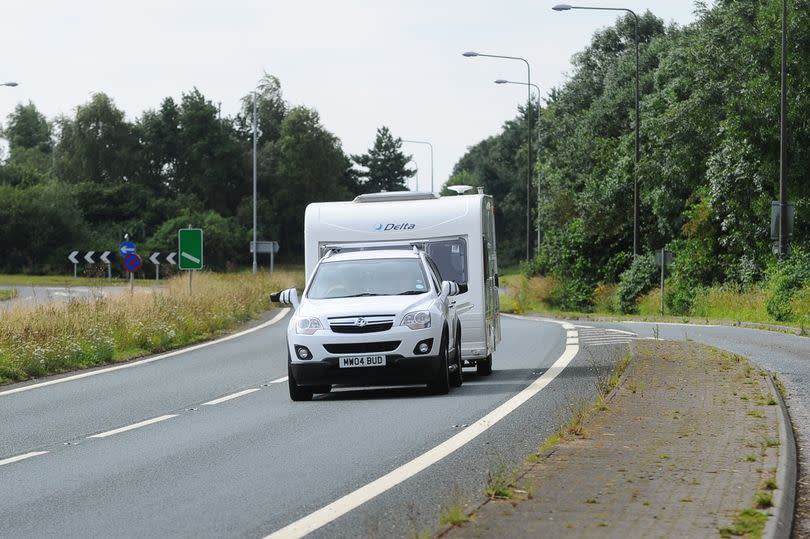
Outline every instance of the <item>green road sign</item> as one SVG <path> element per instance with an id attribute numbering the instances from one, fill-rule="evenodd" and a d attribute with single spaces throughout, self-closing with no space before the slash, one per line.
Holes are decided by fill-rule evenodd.
<path id="1" fill-rule="evenodd" d="M 178 267 L 182 270 L 199 270 L 203 268 L 203 233 L 202 229 L 195 229 L 189 228 L 178 230 Z"/>

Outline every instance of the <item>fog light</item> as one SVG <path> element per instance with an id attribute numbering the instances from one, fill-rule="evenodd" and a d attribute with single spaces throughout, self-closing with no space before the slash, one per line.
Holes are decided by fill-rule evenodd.
<path id="1" fill-rule="evenodd" d="M 312 358 L 312 355 L 308 348 L 304 346 L 296 345 L 295 347 L 298 358 L 302 360 L 308 360 Z"/>
<path id="2" fill-rule="evenodd" d="M 429 339 L 426 339 L 422 341 L 418 342 L 413 351 L 414 355 L 423 355 L 428 354 L 431 350 L 433 343 L 433 338 Z"/>

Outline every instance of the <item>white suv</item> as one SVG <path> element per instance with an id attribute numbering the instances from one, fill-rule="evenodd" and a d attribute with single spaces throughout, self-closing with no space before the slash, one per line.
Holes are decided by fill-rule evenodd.
<path id="1" fill-rule="evenodd" d="M 295 401 L 311 400 L 313 394 L 330 392 L 333 384 L 350 385 L 393 385 L 426 383 L 434 394 L 444 394 L 462 384 L 461 331 L 453 297 L 463 291 L 455 282 L 441 281 L 438 268 L 423 251 L 394 249 L 328 254 L 318 263 L 300 301 L 294 288 L 274 294 L 271 300 L 295 306 L 296 311 L 288 326 L 288 369 L 290 398 Z"/>

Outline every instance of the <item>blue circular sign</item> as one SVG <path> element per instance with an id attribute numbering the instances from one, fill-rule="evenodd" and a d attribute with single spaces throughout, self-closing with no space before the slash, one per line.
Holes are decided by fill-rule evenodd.
<path id="1" fill-rule="evenodd" d="M 126 241 L 121 243 L 119 247 L 119 251 L 122 257 L 126 257 L 127 255 L 136 253 L 136 247 L 134 243 L 130 241 Z"/>
<path id="2" fill-rule="evenodd" d="M 125 268 L 128 272 L 134 272 L 138 271 L 141 267 L 142 261 L 140 256 L 136 254 L 132 253 L 128 254 L 124 257 L 123 264 Z"/>

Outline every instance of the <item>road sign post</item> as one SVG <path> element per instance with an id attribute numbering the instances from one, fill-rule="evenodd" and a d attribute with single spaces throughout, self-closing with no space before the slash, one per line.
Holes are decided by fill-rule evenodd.
<path id="1" fill-rule="evenodd" d="M 100 257 L 101 261 L 107 265 L 108 280 L 111 280 L 111 263 L 109 259 L 110 251 L 104 251 Z"/>
<path id="2" fill-rule="evenodd" d="M 74 278 L 78 277 L 77 276 L 77 266 L 79 261 L 76 257 L 79 253 L 78 251 L 74 251 L 69 254 L 68 259 L 69 261 L 73 263 L 74 273 Z"/>
<path id="3" fill-rule="evenodd" d="M 179 256 L 178 265 L 179 269 L 189 271 L 189 291 L 191 294 L 192 288 L 192 279 L 193 271 L 201 270 L 203 267 L 203 230 L 198 228 L 191 228 L 190 224 L 188 228 L 178 230 L 178 252 Z"/>
<path id="4" fill-rule="evenodd" d="M 159 282 L 159 272 L 160 264 L 159 260 L 160 252 L 153 252 L 149 259 L 155 266 L 155 280 Z"/>
<path id="5" fill-rule="evenodd" d="M 673 257 L 673 251 L 662 249 L 656 252 L 656 263 L 661 269 L 660 283 L 661 295 L 661 301 L 660 308 L 662 317 L 664 314 L 664 296 L 665 274 L 665 270 L 666 266 L 672 263 Z"/>
<path id="6" fill-rule="evenodd" d="M 270 269 L 271 274 L 274 270 L 274 255 L 279 251 L 279 243 L 276 241 L 256 241 L 258 242 L 250 241 L 250 252 L 254 254 L 263 253 L 269 253 L 271 258 Z"/>
<path id="7" fill-rule="evenodd" d="M 130 277 L 130 292 L 133 293 L 134 291 L 134 273 L 140 269 L 142 264 L 142 261 L 140 256 L 133 252 L 126 255 L 124 258 L 123 264 Z"/>

